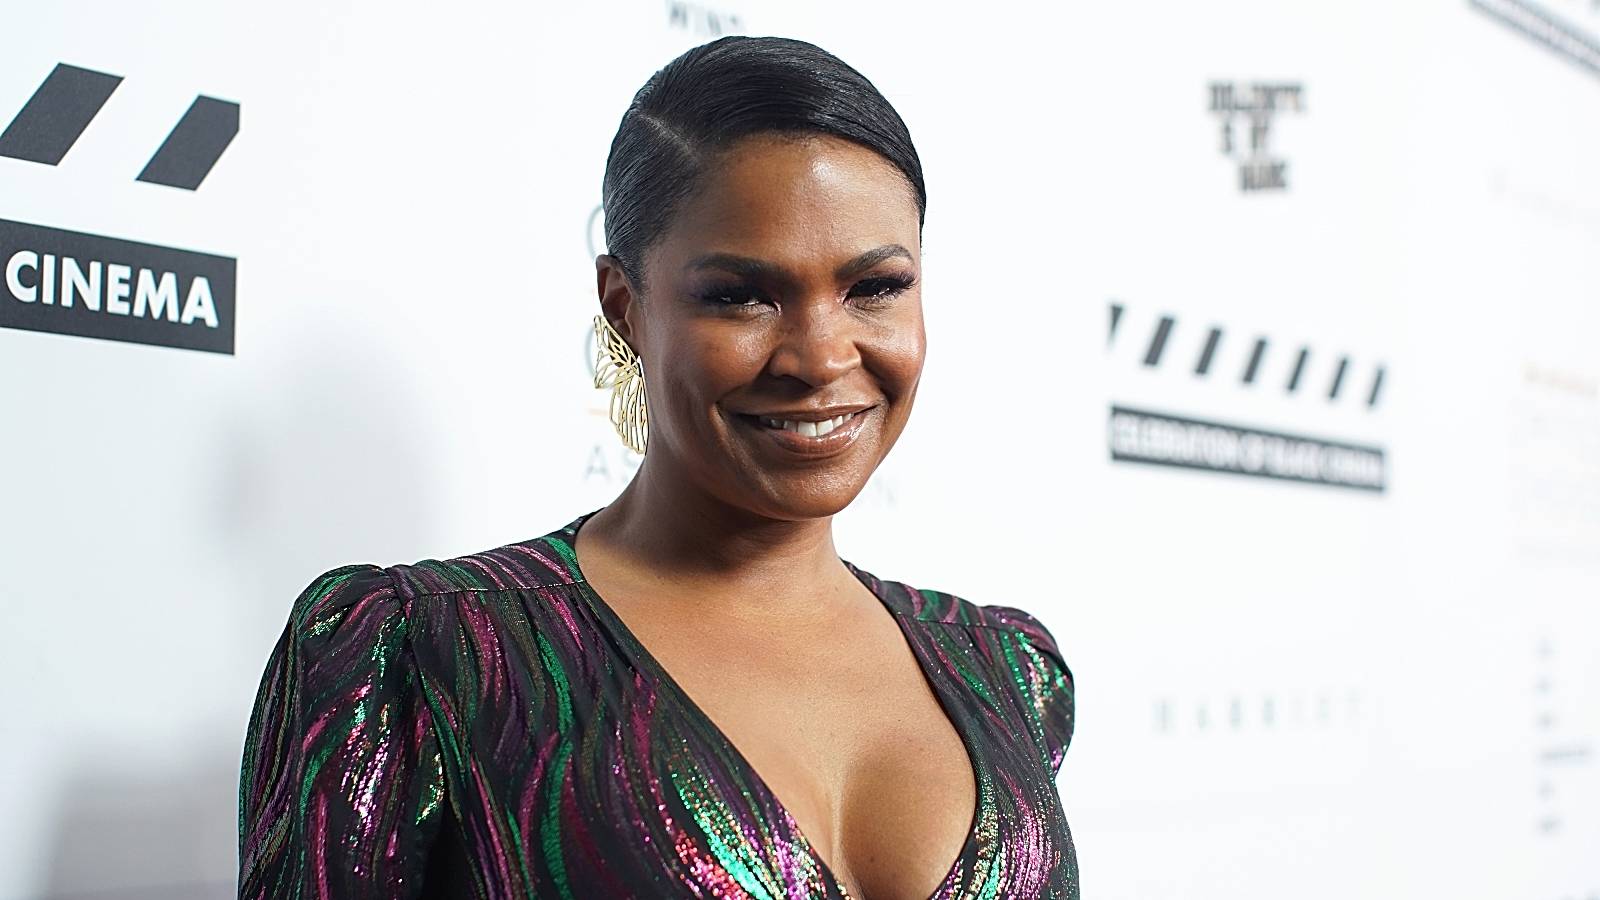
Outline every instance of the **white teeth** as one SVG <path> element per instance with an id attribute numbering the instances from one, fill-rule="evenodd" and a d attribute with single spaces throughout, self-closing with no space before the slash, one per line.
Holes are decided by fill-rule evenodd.
<path id="1" fill-rule="evenodd" d="M 818 422 L 781 420 L 765 417 L 760 417 L 763 424 L 776 428 L 780 428 L 810 437 L 819 437 L 827 434 L 848 420 L 851 416 L 847 414 Z"/>

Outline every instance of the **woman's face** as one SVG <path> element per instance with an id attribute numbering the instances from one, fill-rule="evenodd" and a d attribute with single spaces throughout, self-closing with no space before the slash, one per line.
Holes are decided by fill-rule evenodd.
<path id="1" fill-rule="evenodd" d="M 920 293 L 920 236 L 913 190 L 895 167 L 871 150 L 834 137 L 757 135 L 736 144 L 714 166 L 643 261 L 644 302 L 640 304 L 611 256 L 597 259 L 601 298 L 607 315 L 644 362 L 649 423 L 646 471 L 687 480 L 724 502 L 772 518 L 792 520 L 832 515 L 848 505 L 896 442 L 909 416 L 924 360 L 925 342 Z"/>

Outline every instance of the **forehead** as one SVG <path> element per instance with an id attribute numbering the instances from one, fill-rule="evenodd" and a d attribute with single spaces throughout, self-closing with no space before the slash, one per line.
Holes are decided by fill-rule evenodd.
<path id="1" fill-rule="evenodd" d="M 853 255 L 866 248 L 894 242 L 918 251 L 918 215 L 912 188 L 900 171 L 872 149 L 833 136 L 762 134 L 739 141 L 712 161 L 693 194 L 684 202 L 661 245 L 665 254 L 698 252 L 714 244 L 717 250 L 757 255 L 773 259 Z"/>

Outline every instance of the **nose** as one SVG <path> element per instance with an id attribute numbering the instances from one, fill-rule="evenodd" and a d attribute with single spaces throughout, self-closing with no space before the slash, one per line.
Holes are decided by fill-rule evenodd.
<path id="1" fill-rule="evenodd" d="M 795 378 L 813 387 L 832 382 L 861 364 L 858 346 L 860 325 L 834 296 L 816 301 L 789 305 L 782 314 L 777 342 L 769 359 L 768 372 L 774 376 Z"/>

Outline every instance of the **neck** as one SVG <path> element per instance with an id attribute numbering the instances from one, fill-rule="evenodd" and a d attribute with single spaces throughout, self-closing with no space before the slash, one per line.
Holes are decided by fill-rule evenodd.
<path id="1" fill-rule="evenodd" d="M 851 577 L 840 562 L 832 538 L 832 515 L 797 520 L 776 518 L 731 505 L 691 484 L 690 480 L 662 467 L 666 461 L 647 456 L 634 478 L 614 500 L 585 523 L 583 530 L 605 554 L 616 559 L 619 565 L 664 588 L 709 598 L 736 597 L 740 606 L 791 608 L 797 599 L 817 596 L 817 585 L 833 585 Z"/>

